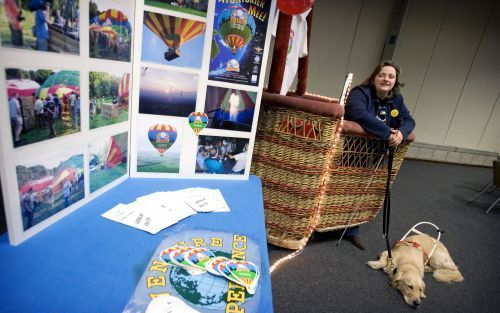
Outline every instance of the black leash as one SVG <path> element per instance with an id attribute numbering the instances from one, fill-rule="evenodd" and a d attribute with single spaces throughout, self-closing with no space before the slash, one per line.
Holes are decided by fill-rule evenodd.
<path id="1" fill-rule="evenodd" d="M 389 260 L 393 260 L 392 259 L 391 249 L 389 241 L 389 233 L 390 211 L 390 188 L 392 172 L 394 153 L 395 147 L 388 147 L 388 152 L 387 177 L 385 194 L 383 206 L 383 235 L 385 239 L 388 255 Z"/>

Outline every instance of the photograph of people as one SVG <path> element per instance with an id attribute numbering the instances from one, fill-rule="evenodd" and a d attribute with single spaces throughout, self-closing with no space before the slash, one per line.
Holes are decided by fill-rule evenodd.
<path id="1" fill-rule="evenodd" d="M 130 19 L 133 15 L 133 1 L 123 0 L 89 0 L 89 53 L 90 57 L 95 58 L 106 59 L 129 62 L 131 57 L 132 35 L 132 23 Z"/>
<path id="2" fill-rule="evenodd" d="M 78 71 L 59 70 L 6 68 L 6 82 L 9 110 L 14 147 L 26 145 L 53 138 L 62 136 L 80 131 L 80 79 Z"/>
<path id="3" fill-rule="evenodd" d="M 0 2 L 0 34 L 2 46 L 7 47 L 19 48 L 33 50 L 75 54 L 79 54 L 79 1 L 75 0 L 4 0 L 2 6 Z"/>
<path id="4" fill-rule="evenodd" d="M 250 132 L 252 125 L 255 107 L 257 93 L 253 92 L 235 89 L 210 86 L 207 86 L 207 94 L 205 100 L 205 112 L 209 117 L 209 122 L 207 127 L 211 128 Z"/>
<path id="5" fill-rule="evenodd" d="M 196 161 L 196 173 L 219 174 L 244 174 L 246 167 L 249 140 L 244 138 L 237 138 L 210 136 L 199 136 Z"/>
<path id="6" fill-rule="evenodd" d="M 21 211 L 23 219 L 23 229 L 26 230 L 61 211 L 84 197 L 84 186 L 83 155 L 73 149 L 55 155 L 43 156 L 20 164 L 16 166 L 17 179 Z"/>

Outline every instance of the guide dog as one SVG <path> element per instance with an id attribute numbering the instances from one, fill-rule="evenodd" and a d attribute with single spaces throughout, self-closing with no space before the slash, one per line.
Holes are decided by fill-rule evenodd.
<path id="1" fill-rule="evenodd" d="M 420 234 L 407 237 L 403 240 L 396 243 L 394 247 L 391 251 L 392 257 L 392 264 L 388 259 L 388 251 L 381 252 L 378 260 L 374 261 L 368 261 L 366 264 L 373 269 L 377 270 L 382 269 L 389 277 L 389 285 L 401 292 L 406 303 L 416 309 L 421 303 L 421 299 L 425 298 L 425 284 L 423 280 L 424 272 L 433 272 L 433 276 L 437 281 L 449 283 L 463 281 L 464 279 L 451 257 L 446 247 L 440 242 L 426 234 Z M 430 258 L 428 256 L 432 249 L 435 243 L 436 247 Z"/>

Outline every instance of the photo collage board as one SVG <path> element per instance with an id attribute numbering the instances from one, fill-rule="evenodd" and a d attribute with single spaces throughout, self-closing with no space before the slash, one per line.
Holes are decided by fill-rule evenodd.
<path id="1" fill-rule="evenodd" d="M 2 0 L 0 4 L 0 143 L 2 147 L 0 155 L 0 174 L 10 243 L 16 245 L 29 238 L 129 177 L 132 65 L 134 33 L 135 2 L 128 0 Z"/>
<path id="2" fill-rule="evenodd" d="M 185 1 L 177 0 L 2 0 L 0 5 L 0 175 L 10 243 L 19 244 L 130 177 L 198 178 L 203 179 L 248 179 L 270 38 L 270 25 L 276 1 L 202 0 Z"/>
<path id="3" fill-rule="evenodd" d="M 146 0 L 136 3 L 135 29 L 137 33 L 134 50 L 134 72 L 132 125 L 134 130 L 131 134 L 131 154 L 130 172 L 132 177 L 172 177 L 214 179 L 248 179 L 256 129 L 270 35 L 270 16 L 274 9 L 275 2 L 270 0 L 252 1 L 221 0 L 207 1 L 169 1 Z"/>

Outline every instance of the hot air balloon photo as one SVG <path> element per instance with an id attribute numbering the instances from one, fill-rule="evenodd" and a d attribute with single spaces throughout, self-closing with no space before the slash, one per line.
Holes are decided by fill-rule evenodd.
<path id="1" fill-rule="evenodd" d="M 119 72 L 89 72 L 89 125 L 91 129 L 128 121 L 129 115 L 129 101 L 131 74 Z"/>
<path id="2" fill-rule="evenodd" d="M 139 115 L 137 122 L 137 172 L 179 173 L 180 152 L 182 144 L 181 136 L 183 127 L 185 123 L 185 119 L 173 118 L 167 118 L 155 117 L 143 115 Z"/>
<path id="3" fill-rule="evenodd" d="M 204 36 L 206 25 L 204 22 L 145 11 L 143 23 L 142 60 L 156 63 L 174 65 L 188 67 L 200 68 L 202 59 L 204 40 Z"/>
<path id="4" fill-rule="evenodd" d="M 62 136 L 80 131 L 80 71 L 22 68 L 5 68 L 8 99 L 12 113 L 16 116 L 16 120 L 11 119 L 12 135 L 14 147 L 22 146 Z"/>
<path id="5" fill-rule="evenodd" d="M 214 29 L 212 39 L 209 73 L 209 79 L 227 82 L 252 85 L 258 85 L 258 81 L 260 72 L 262 55 L 264 48 L 269 13 L 271 1 L 267 0 L 255 4 L 242 1 L 238 4 L 220 1 L 216 2 L 214 20 Z"/>
<path id="6" fill-rule="evenodd" d="M 89 3 L 89 55 L 93 58 L 98 58 L 130 62 L 131 58 L 132 28 L 133 23 L 130 19 L 133 15 L 133 2 L 125 0 L 116 0 L 112 1 L 106 0 L 91 0 Z"/>
<path id="7" fill-rule="evenodd" d="M 205 17 L 206 17 L 207 13 L 208 4 L 208 0 L 167 0 L 169 1 L 161 0 L 145 0 L 144 3 L 146 5 L 174 11 Z"/>
<path id="8" fill-rule="evenodd" d="M 128 132 L 124 132 L 113 136 L 92 142 L 89 145 L 89 161 L 88 165 L 89 169 L 90 189 L 91 193 L 127 174 L 128 154 Z"/>
<path id="9" fill-rule="evenodd" d="M 26 230 L 63 210 L 74 203 L 84 198 L 84 186 L 83 155 L 79 149 L 70 149 L 59 153 L 47 155 L 39 155 L 31 160 L 16 165 L 16 169 L 20 206 L 23 224 L 23 229 Z"/>

